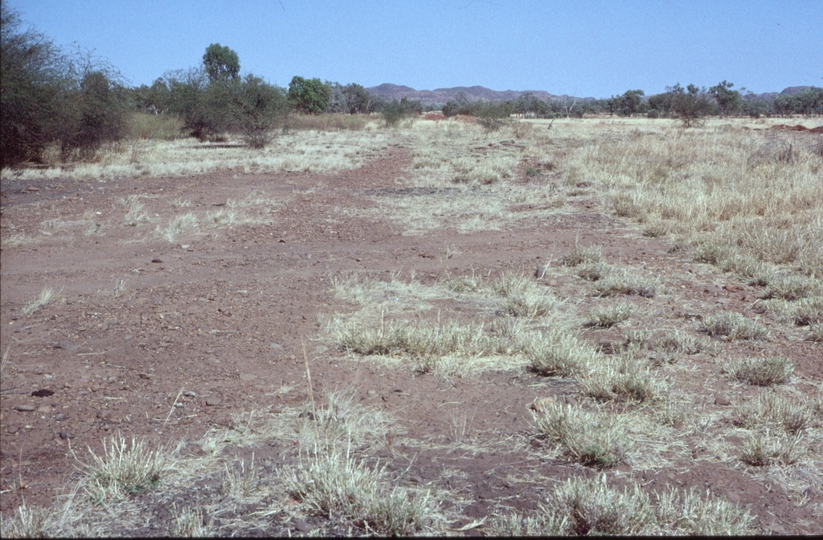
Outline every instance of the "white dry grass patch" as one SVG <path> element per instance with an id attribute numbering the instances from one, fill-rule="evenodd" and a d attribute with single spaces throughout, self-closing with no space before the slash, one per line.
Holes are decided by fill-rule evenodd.
<path id="1" fill-rule="evenodd" d="M 296 466 L 281 469 L 279 475 L 289 495 L 299 502 L 309 513 L 329 519 L 337 526 L 353 527 L 364 533 L 380 535 L 408 535 L 428 532 L 437 516 L 438 507 L 428 491 L 408 489 L 392 485 L 394 481 L 386 470 L 386 466 L 377 464 L 371 466 L 353 457 L 348 446 L 345 451 L 335 448 L 315 452 Z"/>
<path id="2" fill-rule="evenodd" d="M 558 403 L 548 398 L 535 403 L 532 409 L 532 415 L 537 429 L 547 437 L 549 441 L 559 446 L 569 458 L 584 465 L 600 469 L 612 468 L 626 461 L 633 447 L 632 441 L 628 434 L 625 418 L 620 415 L 601 411 L 589 412 L 577 406 Z"/>
<path id="3" fill-rule="evenodd" d="M 599 401 L 628 401 L 642 403 L 654 403 L 663 399 L 669 387 L 667 381 L 658 375 L 644 359 L 636 358 L 633 352 L 629 351 L 623 354 L 606 358 L 599 362 L 590 363 L 587 371 L 578 379 L 582 389 L 585 394 Z"/>
<path id="4" fill-rule="evenodd" d="M 804 457 L 809 451 L 808 446 L 804 444 L 802 434 L 797 433 L 791 434 L 783 432 L 773 433 L 767 429 L 766 431 L 750 432 L 739 448 L 739 459 L 744 463 L 753 467 L 768 467 L 774 465 L 791 465 L 796 463 Z"/>
<path id="5" fill-rule="evenodd" d="M 25 304 L 22 310 L 25 315 L 30 315 L 38 311 L 50 303 L 58 293 L 57 294 L 52 286 L 45 286 L 38 295 L 38 296 Z"/>
<path id="6" fill-rule="evenodd" d="M 15 233 L 11 235 L 4 238 L 0 244 L 0 248 L 5 249 L 15 248 L 24 246 L 38 241 L 38 239 L 31 237 L 21 233 Z"/>
<path id="7" fill-rule="evenodd" d="M 660 287 L 660 283 L 656 278 L 640 275 L 636 270 L 632 270 L 625 268 L 614 268 L 609 271 L 603 276 L 595 281 L 591 288 L 592 294 L 596 296 L 633 295 L 649 298 L 655 297 Z"/>
<path id="8" fill-rule="evenodd" d="M 555 315 L 564 302 L 553 295 L 549 289 L 536 283 L 534 280 L 517 273 L 506 272 L 498 280 L 490 284 L 492 291 L 501 298 L 499 302 L 498 313 L 528 319 L 543 318 Z"/>
<path id="9" fill-rule="evenodd" d="M 555 328 L 545 332 L 533 332 L 525 333 L 520 341 L 523 353 L 533 371 L 545 376 L 552 376 L 573 377 L 582 374 L 593 365 L 603 362 L 603 354 L 596 348 L 570 332 Z"/>
<path id="10" fill-rule="evenodd" d="M 730 340 L 758 340 L 765 339 L 769 334 L 768 329 L 756 321 L 747 318 L 741 314 L 736 312 L 723 312 L 718 314 L 713 314 L 707 315 L 702 318 L 701 330 L 705 332 L 710 336 L 723 336 Z"/>
<path id="11" fill-rule="evenodd" d="M 594 307 L 587 315 L 587 325 L 600 328 L 610 328 L 615 325 L 625 321 L 629 319 L 634 311 L 634 307 L 630 304 L 624 303 L 618 303 L 609 305 Z"/>
<path id="12" fill-rule="evenodd" d="M 151 219 L 149 215 L 145 210 L 145 206 L 140 200 L 142 197 L 138 195 L 129 195 L 131 196 L 119 198 L 117 202 L 122 206 L 127 207 L 127 212 L 124 217 L 124 222 L 127 226 L 131 226 L 135 227 L 143 223 L 150 223 Z"/>
<path id="13" fill-rule="evenodd" d="M 754 306 L 756 311 L 763 313 L 773 313 L 777 315 L 778 319 L 782 322 L 793 324 L 800 326 L 810 326 L 823 323 L 823 296 L 813 296 L 794 301 L 790 301 L 777 298 L 758 301 Z"/>
<path id="14" fill-rule="evenodd" d="M 823 401 L 819 398 L 815 400 L 805 400 L 771 390 L 760 394 L 755 398 L 745 402 L 736 408 L 736 415 L 741 426 L 746 429 L 758 429 L 766 427 L 777 427 L 792 435 L 810 428 L 820 427 L 823 422 Z"/>
<path id="15" fill-rule="evenodd" d="M 729 362 L 722 367 L 723 372 L 734 378 L 751 385 L 764 386 L 769 386 L 786 383 L 790 378 L 794 370 L 794 363 L 788 358 L 780 356 L 771 356 L 769 357 L 756 358 L 752 357 L 740 359 Z"/>
<path id="16" fill-rule="evenodd" d="M 177 457 L 182 444 L 172 449 L 161 447 L 152 449 L 143 441 L 138 441 L 133 438 L 130 445 L 122 435 L 115 435 L 109 441 L 103 440 L 103 454 L 97 455 L 89 448 L 91 460 L 83 463 L 82 468 L 85 474 L 84 489 L 93 503 L 102 504 L 119 501 L 128 495 L 138 494 L 157 486 L 176 465 Z"/>
<path id="17" fill-rule="evenodd" d="M 179 139 L 170 141 L 156 140 L 142 141 L 140 163 L 133 163 L 129 152 L 103 151 L 97 163 L 80 163 L 67 169 L 57 166 L 44 169 L 26 169 L 12 173 L 9 169 L 3 169 L 2 175 L 18 174 L 21 180 L 52 179 L 60 178 L 83 180 L 149 176 L 154 177 L 190 176 L 225 170 L 242 171 L 246 173 L 306 172 L 321 173 L 354 169 L 381 151 L 386 149 L 395 136 L 392 131 L 372 130 L 333 132 L 303 130 L 276 137 L 264 150 L 254 150 L 235 142 L 224 144 L 202 144 L 193 139 Z"/>
<path id="18" fill-rule="evenodd" d="M 754 519 L 747 510 L 709 493 L 702 495 L 692 489 L 687 491 L 674 488 L 650 498 L 637 483 L 631 482 L 622 489 L 609 487 L 606 474 L 589 479 L 579 478 L 570 479 L 556 488 L 546 504 L 541 504 L 536 515 L 524 516 L 516 513 L 494 518 L 490 525 L 491 533 L 503 536 L 573 536 L 606 535 L 634 536 L 641 535 L 744 535 L 753 533 L 752 523 Z"/>

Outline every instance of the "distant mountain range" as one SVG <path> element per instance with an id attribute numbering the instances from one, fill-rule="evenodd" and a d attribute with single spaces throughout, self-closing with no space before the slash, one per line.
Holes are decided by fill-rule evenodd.
<path id="1" fill-rule="evenodd" d="M 385 83 L 378 86 L 370 87 L 366 89 L 370 94 L 384 97 L 390 101 L 404 98 L 421 102 L 424 106 L 441 105 L 455 99 L 462 93 L 470 102 L 479 101 L 503 101 L 514 100 L 525 94 L 531 94 L 543 101 L 559 99 L 577 99 L 581 101 L 587 101 L 595 99 L 590 97 L 583 98 L 564 95 L 555 95 L 542 90 L 520 91 L 509 90 L 503 91 L 496 91 L 480 86 L 443 88 L 432 90 L 417 90 L 407 86 Z M 808 86 L 794 86 L 786 88 L 780 92 L 769 92 L 744 96 L 744 99 L 763 99 L 772 100 L 779 95 L 792 95 L 812 87 Z"/>

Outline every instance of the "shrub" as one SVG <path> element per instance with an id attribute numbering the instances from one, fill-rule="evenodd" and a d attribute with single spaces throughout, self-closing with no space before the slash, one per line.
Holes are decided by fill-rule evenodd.
<path id="1" fill-rule="evenodd" d="M 787 381 L 793 373 L 794 365 L 792 361 L 784 357 L 767 357 L 765 358 L 751 358 L 743 359 L 729 363 L 722 369 L 727 373 L 733 377 L 753 385 L 766 386 L 783 383 Z"/>

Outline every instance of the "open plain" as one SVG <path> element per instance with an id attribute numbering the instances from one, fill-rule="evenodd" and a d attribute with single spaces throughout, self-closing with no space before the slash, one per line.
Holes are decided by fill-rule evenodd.
<path id="1" fill-rule="evenodd" d="M 666 119 L 515 120 L 491 132 L 465 118 L 406 121 L 394 129 L 368 118 L 357 130 L 290 130 L 260 152 L 235 144 L 140 140 L 110 148 L 93 164 L 2 172 L 2 247 L 0 489 L 3 534 L 65 535 L 570 534 L 823 534 L 823 134 L 773 128 L 780 120 L 714 119 L 688 130 Z M 801 118 L 790 121 L 813 129 L 819 122 Z"/>

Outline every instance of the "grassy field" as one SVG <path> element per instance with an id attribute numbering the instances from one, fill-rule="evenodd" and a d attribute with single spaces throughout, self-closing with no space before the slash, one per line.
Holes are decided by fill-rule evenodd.
<path id="1" fill-rule="evenodd" d="M 402 411 L 388 412 L 361 404 L 347 390 L 314 396 L 306 360 L 310 399 L 300 407 L 236 412 L 231 429 L 207 431 L 197 443 L 199 453 L 182 452 L 182 440 L 155 447 L 119 435 L 110 437 L 102 454 L 76 448 L 77 473 L 54 508 L 20 508 L 2 521 L 3 536 L 117 535 L 129 530 L 178 536 L 210 536 L 257 530 L 304 534 L 441 535 L 476 530 L 500 535 L 663 534 L 770 534 L 764 514 L 696 484 L 651 491 L 640 473 L 721 463 L 761 486 L 778 486 L 808 517 L 808 530 L 822 533 L 823 503 L 808 494 L 823 489 L 823 382 L 799 367 L 788 344 L 802 343 L 823 356 L 823 136 L 770 129 L 786 120 L 711 119 L 701 128 L 683 129 L 669 120 L 599 118 L 557 121 L 519 120 L 490 132 L 466 120 L 409 121 L 393 129 L 369 119 L 351 129 L 303 129 L 280 134 L 266 150 L 254 151 L 231 142 L 210 150 L 190 139 L 167 141 L 136 139 L 106 150 L 94 164 L 3 172 L 3 179 L 80 179 L 98 183 L 114 178 L 175 177 L 214 173 L 308 172 L 326 174 L 354 170 L 395 147 L 411 152 L 410 165 L 386 188 L 364 193 L 370 205 L 335 208 L 341 216 L 383 222 L 407 238 L 445 232 L 454 238 L 483 232 L 537 230 L 559 216 L 573 220 L 581 207 L 626 224 L 640 240 L 663 242 L 675 262 L 664 267 L 613 255 L 596 243 L 580 243 L 563 253 L 546 253 L 540 266 L 492 274 L 462 274 L 423 279 L 410 268 L 399 269 L 387 280 L 358 271 L 330 280 L 335 303 L 323 316 L 315 341 L 345 361 L 375 364 L 406 377 L 428 376 L 471 384 L 486 373 L 530 376 L 536 393 L 545 381 L 562 381 L 573 387 L 573 401 L 548 394 L 532 402 L 530 432 L 479 436 L 468 411 L 453 412 L 448 440 L 423 440 L 403 428 Z M 370 449 L 396 446 L 446 454 L 457 449 L 530 452 L 528 440 L 539 441 L 539 459 L 570 467 L 569 479 L 525 479 L 545 487 L 536 511 L 501 506 L 485 518 L 465 519 L 448 482 L 413 483 L 392 461 L 396 454 L 372 454 Z M 118 223 L 95 224 L 95 217 L 45 224 L 41 229 L 51 234 L 98 234 L 108 226 L 133 227 L 134 240 L 151 237 L 169 241 L 276 219 L 275 210 L 289 204 L 260 195 L 240 195 L 218 210 L 205 211 L 177 199 L 161 221 L 145 210 L 141 196 L 120 200 Z M 722 307 L 678 318 L 663 309 L 674 303 L 688 312 L 691 300 L 680 284 L 692 281 L 732 283 L 756 292 L 745 314 Z M 707 387 L 721 379 L 737 397 L 732 414 L 706 399 Z M 44 236 L 3 233 L 3 251 L 37 244 Z M 50 286 L 25 306 L 26 314 L 46 309 L 58 294 Z M 172 509 L 166 530 L 145 530 L 158 504 Z M 254 460 L 264 447 L 276 448 L 281 463 L 273 467 Z M 611 351 L 590 338 L 592 331 L 617 336 Z M 446 245 L 445 259 L 458 251 Z"/>

